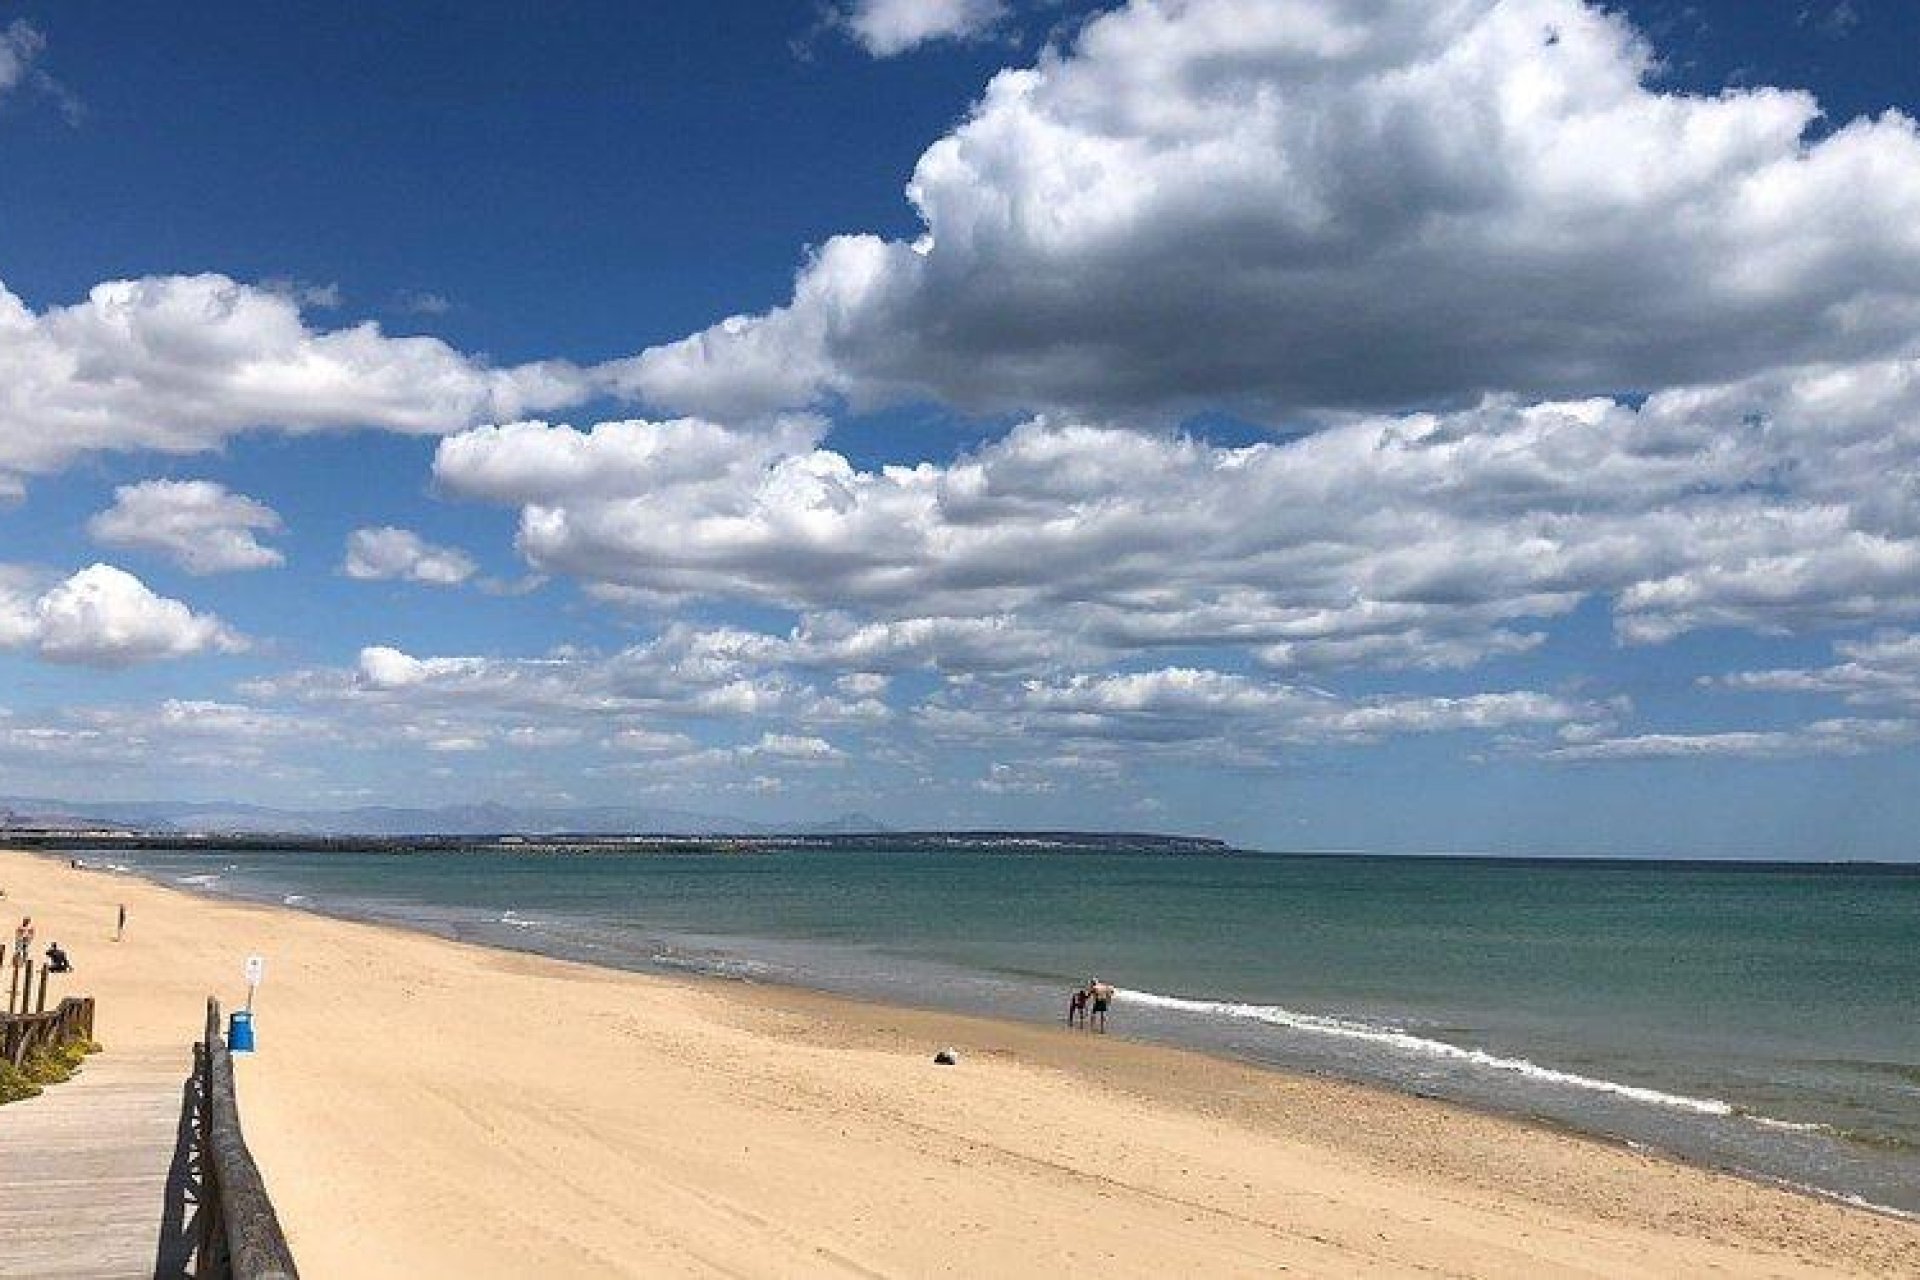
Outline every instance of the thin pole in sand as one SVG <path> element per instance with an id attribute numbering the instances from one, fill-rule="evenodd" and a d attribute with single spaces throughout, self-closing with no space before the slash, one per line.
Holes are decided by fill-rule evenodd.
<path id="1" fill-rule="evenodd" d="M 248 985 L 248 993 L 245 1008 L 250 1018 L 252 1013 L 255 995 L 258 987 L 264 976 L 264 956 L 252 955 L 247 958 L 244 967 L 244 975 Z"/>
<path id="2" fill-rule="evenodd" d="M 42 965 L 37 999 L 35 1013 L 44 1013 L 46 1008 L 48 980 L 51 972 L 51 965 Z"/>
<path id="3" fill-rule="evenodd" d="M 19 972 L 20 964 L 19 958 L 16 954 L 10 972 L 10 981 L 7 1011 L 10 1016 L 15 1012 L 15 1005 L 20 974 Z"/>

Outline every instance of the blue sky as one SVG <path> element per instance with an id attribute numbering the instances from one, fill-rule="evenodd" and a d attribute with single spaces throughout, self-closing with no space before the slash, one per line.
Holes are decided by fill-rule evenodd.
<path id="1" fill-rule="evenodd" d="M 1184 0 L 1089 6 L 1020 0 L 847 0 L 841 4 L 297 6 L 14 5 L 0 18 L 0 796 L 241 799 L 291 807 L 474 800 L 660 805 L 774 821 L 861 811 L 894 825 L 1137 827 L 1207 832 L 1266 847 L 1909 858 L 1920 778 L 1920 103 L 1910 59 L 1920 15 L 1885 2 L 1588 6 L 1573 0 Z"/>

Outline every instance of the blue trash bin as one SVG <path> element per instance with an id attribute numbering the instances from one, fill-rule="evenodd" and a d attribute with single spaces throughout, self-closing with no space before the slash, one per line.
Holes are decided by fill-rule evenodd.
<path id="1" fill-rule="evenodd" d="M 250 1052 L 254 1050 L 254 1032 L 251 1012 L 247 1010 L 236 1010 L 231 1013 L 228 1032 L 228 1046 L 231 1052 Z"/>

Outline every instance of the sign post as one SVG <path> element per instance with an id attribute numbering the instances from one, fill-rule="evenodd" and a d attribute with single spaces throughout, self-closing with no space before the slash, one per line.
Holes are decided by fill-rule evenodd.
<path id="1" fill-rule="evenodd" d="M 250 1053 L 256 1048 L 252 1018 L 254 998 L 264 973 L 264 958 L 258 955 L 250 955 L 245 961 L 242 972 L 249 987 L 245 1009 L 231 1011 L 229 1018 L 228 1042 L 233 1053 Z"/>

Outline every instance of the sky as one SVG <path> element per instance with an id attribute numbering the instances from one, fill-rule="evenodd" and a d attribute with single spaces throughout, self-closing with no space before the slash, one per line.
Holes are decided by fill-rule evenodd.
<path id="1" fill-rule="evenodd" d="M 1585 4 L 1577 0 L 894 0 L 148 6 L 52 0 L 0 6 L 0 796 L 243 801 L 306 810 L 377 804 L 637 805 L 788 823 L 859 813 L 895 827 L 1077 827 L 1202 833 L 1268 849 L 1913 859 L 1920 856 L 1920 293 L 1920 10 L 1887 0 Z"/>

